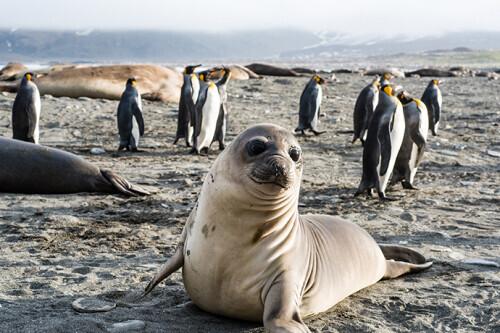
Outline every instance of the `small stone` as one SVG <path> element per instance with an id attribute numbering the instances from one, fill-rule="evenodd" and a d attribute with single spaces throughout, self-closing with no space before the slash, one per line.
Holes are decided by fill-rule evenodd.
<path id="1" fill-rule="evenodd" d="M 400 218 L 406 221 L 412 222 L 416 221 L 416 219 L 415 215 L 412 214 L 408 212 L 402 212 L 404 213 L 400 214 Z"/>
<path id="2" fill-rule="evenodd" d="M 440 150 L 439 153 L 443 155 L 451 156 L 455 157 L 459 155 L 458 153 L 453 151 L 447 150 Z"/>
<path id="3" fill-rule="evenodd" d="M 116 303 L 97 299 L 93 298 L 88 298 L 82 297 L 84 298 L 79 298 L 72 303 L 72 307 L 75 311 L 84 313 L 108 312 L 116 307 Z"/>
<path id="4" fill-rule="evenodd" d="M 483 259 L 477 258 L 469 258 L 471 259 L 467 259 L 463 260 L 463 263 L 467 264 L 476 265 L 488 266 L 495 267 L 499 268 L 500 266 L 497 262 Z"/>
<path id="5" fill-rule="evenodd" d="M 375 213 L 369 213 L 371 214 L 367 214 L 367 220 L 373 220 L 377 218 L 377 214 Z"/>
<path id="6" fill-rule="evenodd" d="M 84 275 L 90 273 L 91 269 L 89 267 L 85 266 L 82 266 L 80 267 L 75 268 L 71 271 L 74 273 L 80 274 Z"/>
<path id="7" fill-rule="evenodd" d="M 143 330 L 146 326 L 144 321 L 138 320 L 128 320 L 123 322 L 115 323 L 109 328 L 108 327 L 108 332 L 113 333 L 131 332 L 135 332 Z"/>
<path id="8" fill-rule="evenodd" d="M 193 185 L 193 181 L 191 179 L 188 178 L 184 179 L 184 181 L 185 185 L 190 187 L 191 186 Z"/>
<path id="9" fill-rule="evenodd" d="M 500 152 L 492 150 L 487 150 L 487 154 L 494 157 L 498 157 L 496 158 L 500 157 Z"/>
<path id="10" fill-rule="evenodd" d="M 101 155 L 106 153 L 106 152 L 103 148 L 97 147 L 95 147 L 90 149 L 90 153 L 93 155 Z"/>
<path id="11" fill-rule="evenodd" d="M 81 131 L 77 130 L 75 130 L 72 132 L 73 136 L 77 137 L 81 137 L 82 135 Z"/>

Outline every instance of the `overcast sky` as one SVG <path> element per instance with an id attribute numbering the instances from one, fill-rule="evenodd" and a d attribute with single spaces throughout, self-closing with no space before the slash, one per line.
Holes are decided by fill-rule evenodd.
<path id="1" fill-rule="evenodd" d="M 358 34 L 383 35 L 401 34 L 420 35 L 437 34 L 449 31 L 476 30 L 487 30 L 500 31 L 500 0 L 340 0 L 242 0 L 53 0 L 29 0 L 19 1 L 1 0 L 0 5 L 0 28 L 80 29 L 145 29 L 222 31 L 292 27 L 316 31 L 331 31 Z"/>

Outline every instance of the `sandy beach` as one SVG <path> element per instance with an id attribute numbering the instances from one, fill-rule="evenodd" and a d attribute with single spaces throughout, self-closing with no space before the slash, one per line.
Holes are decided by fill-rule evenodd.
<path id="1" fill-rule="evenodd" d="M 118 101 L 42 96 L 40 143 L 75 153 L 103 168 L 111 169 L 153 192 L 152 196 L 130 199 L 117 195 L 80 194 L 68 195 L 36 195 L 0 194 L 0 332 L 119 332 L 121 327 L 113 324 L 137 319 L 137 332 L 264 332 L 261 323 L 242 322 L 205 313 L 192 304 L 183 286 L 180 270 L 143 299 L 137 298 L 159 267 L 173 253 L 185 221 L 195 203 L 205 175 L 218 154 L 215 143 L 209 156 L 192 156 L 184 145 L 172 145 L 176 129 L 177 105 L 144 101 L 145 134 L 138 153 L 116 152 L 118 141 L 115 115 Z M 405 191 L 398 185 L 388 191 L 388 195 L 403 195 L 398 202 L 379 202 L 377 198 L 353 197 L 361 176 L 361 143 L 351 145 L 352 113 L 357 94 L 372 78 L 360 75 L 338 74 L 339 81 L 324 87 L 320 128 L 328 132 L 318 137 L 300 137 L 305 162 L 299 212 L 338 215 L 354 222 L 369 231 L 378 242 L 403 245 L 418 250 L 435 263 L 432 268 L 422 273 L 379 283 L 347 298 L 327 313 L 306 319 L 306 324 L 316 332 L 500 332 L 500 267 L 472 264 L 479 259 L 500 263 L 500 95 L 500 82 L 477 77 L 446 78 L 442 84 L 443 110 L 439 137 L 429 136 L 426 154 L 414 182 L 420 191 Z M 231 81 L 228 86 L 230 115 L 227 142 L 251 124 L 271 122 L 292 130 L 297 126 L 299 97 L 308 78 L 266 78 L 259 80 Z M 105 313 L 77 313 L 70 304 L 80 297 L 92 297 L 117 303 L 117 308 Z M 11 137 L 10 116 L 15 93 L 1 93 L 0 98 L 0 135 Z M 394 81 L 419 98 L 430 78 L 403 78 Z M 90 154 L 91 148 L 103 148 L 106 152 L 100 155 Z"/>

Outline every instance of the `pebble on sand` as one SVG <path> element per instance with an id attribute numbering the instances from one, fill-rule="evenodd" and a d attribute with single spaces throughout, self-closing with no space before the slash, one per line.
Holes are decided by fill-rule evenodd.
<path id="1" fill-rule="evenodd" d="M 113 333 L 131 332 L 142 331 L 145 327 L 146 326 L 144 321 L 138 320 L 128 320 L 126 321 L 113 324 L 109 329 L 108 327 L 108 332 Z"/>
<path id="2" fill-rule="evenodd" d="M 93 298 L 89 298 L 83 297 L 84 298 L 79 298 L 73 301 L 72 306 L 75 311 L 84 313 L 108 312 L 116 307 L 116 303 L 97 299 Z"/>
<path id="3" fill-rule="evenodd" d="M 90 153 L 93 155 L 98 155 L 105 154 L 106 152 L 103 148 L 97 147 L 95 147 L 90 149 Z"/>
<path id="4" fill-rule="evenodd" d="M 415 215 L 412 214 L 408 212 L 402 212 L 404 213 L 400 214 L 400 218 L 406 221 L 412 222 L 416 220 L 416 219 Z"/>

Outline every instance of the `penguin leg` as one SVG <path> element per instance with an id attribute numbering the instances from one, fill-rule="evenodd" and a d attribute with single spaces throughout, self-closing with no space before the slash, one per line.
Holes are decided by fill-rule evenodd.
<path id="1" fill-rule="evenodd" d="M 294 130 L 295 134 L 295 135 L 299 135 L 304 136 L 306 135 L 304 129 L 298 128 L 297 128 Z"/>
<path id="2" fill-rule="evenodd" d="M 127 146 L 125 145 L 120 144 L 118 148 L 118 151 L 121 151 L 127 148 Z"/>
<path id="3" fill-rule="evenodd" d="M 412 184 L 408 181 L 407 180 L 403 180 L 401 183 L 404 189 L 411 190 L 420 190 L 416 187 L 412 185 L 414 184 Z"/>
<path id="4" fill-rule="evenodd" d="M 199 155 L 208 156 L 209 149 L 208 147 L 204 147 L 200 150 Z"/>
<path id="5" fill-rule="evenodd" d="M 396 201 L 400 199 L 399 197 L 392 197 L 386 196 L 384 192 L 379 191 L 378 194 L 380 200 L 383 201 Z"/>

